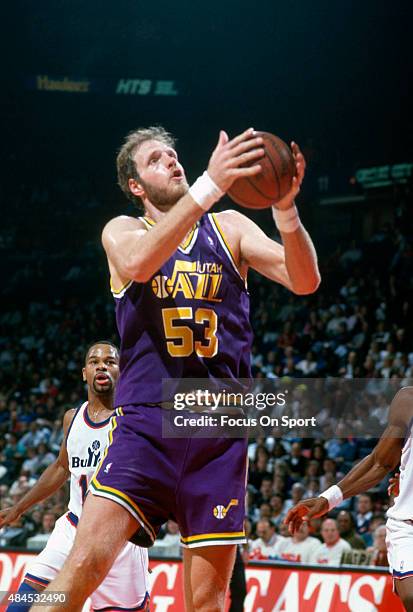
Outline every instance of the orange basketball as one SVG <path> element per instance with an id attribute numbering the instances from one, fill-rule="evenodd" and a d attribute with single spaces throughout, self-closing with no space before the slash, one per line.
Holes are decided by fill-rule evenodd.
<path id="1" fill-rule="evenodd" d="M 277 202 L 285 196 L 291 188 L 292 180 L 296 173 L 295 162 L 290 147 L 278 137 L 268 132 L 257 132 L 257 136 L 261 136 L 264 142 L 262 146 L 265 151 L 265 156 L 258 161 L 254 161 L 252 165 L 259 163 L 263 169 L 260 173 L 251 177 L 240 178 L 235 181 L 227 193 L 236 203 L 244 207 L 258 209 L 266 208 Z"/>

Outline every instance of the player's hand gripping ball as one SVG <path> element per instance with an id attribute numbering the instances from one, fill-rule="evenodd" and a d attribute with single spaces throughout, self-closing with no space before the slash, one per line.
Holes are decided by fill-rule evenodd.
<path id="1" fill-rule="evenodd" d="M 282 140 L 269 132 L 257 132 L 256 136 L 262 137 L 265 154 L 258 162 L 262 166 L 262 171 L 254 176 L 240 178 L 235 181 L 227 192 L 233 201 L 244 207 L 259 209 L 268 208 L 282 199 L 292 188 L 293 179 L 296 174 L 296 164 L 291 148 Z"/>

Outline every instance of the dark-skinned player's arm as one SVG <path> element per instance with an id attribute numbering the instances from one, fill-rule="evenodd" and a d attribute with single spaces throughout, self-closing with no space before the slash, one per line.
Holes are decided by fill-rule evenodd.
<path id="1" fill-rule="evenodd" d="M 176 250 L 189 231 L 210 206 L 202 207 L 193 190 L 198 181 L 206 181 L 203 175 L 168 213 L 148 232 L 143 229 L 139 220 L 124 216 L 113 219 L 105 226 L 102 236 L 102 242 L 109 260 L 111 271 L 115 270 L 119 278 L 125 281 L 133 280 L 139 282 L 145 282 L 151 278 Z M 261 171 L 259 160 L 264 154 L 261 138 L 255 136 L 255 131 L 251 128 L 230 141 L 225 131 L 220 132 L 219 141 L 210 159 L 207 171 L 215 186 L 214 202 L 219 200 L 237 178 L 255 175 Z M 253 162 L 258 162 L 248 167 L 240 167 Z M 204 189 L 198 185 L 197 194 Z"/>
<path id="2" fill-rule="evenodd" d="M 65 412 L 63 424 L 64 435 L 59 454 L 56 460 L 46 468 L 36 483 L 21 499 L 17 504 L 13 506 L 0 511 L 0 528 L 13 522 L 30 509 L 34 505 L 46 499 L 60 489 L 70 476 L 66 443 L 67 432 L 74 416 L 75 410 L 72 409 Z"/>
<path id="3" fill-rule="evenodd" d="M 232 224 L 236 225 L 239 236 L 241 266 L 244 264 L 270 279 L 279 282 L 296 294 L 309 294 L 314 292 L 320 284 L 320 276 L 315 248 L 309 235 L 299 220 L 294 201 L 299 192 L 305 173 L 305 160 L 297 145 L 292 142 L 292 149 L 296 165 L 296 175 L 293 179 L 291 190 L 282 200 L 277 203 L 274 217 L 279 228 L 283 246 L 267 237 L 263 231 L 250 219 L 235 211 L 227 211 L 219 214 L 225 224 L 225 218 L 229 221 L 232 214 Z M 278 220 L 277 214 L 287 215 L 287 222 Z M 233 231 L 228 227 L 229 232 Z"/>
<path id="4" fill-rule="evenodd" d="M 400 461 L 403 445 L 413 413 L 413 387 L 407 387 L 402 389 L 397 393 L 390 406 L 388 424 L 377 445 L 372 452 L 354 467 L 350 471 L 340 482 L 321 493 L 319 497 L 303 500 L 296 505 L 288 512 L 284 522 L 289 525 L 290 532 L 295 533 L 303 522 L 323 515 L 346 499 L 366 491 L 381 482 L 385 476 L 397 466 Z"/>

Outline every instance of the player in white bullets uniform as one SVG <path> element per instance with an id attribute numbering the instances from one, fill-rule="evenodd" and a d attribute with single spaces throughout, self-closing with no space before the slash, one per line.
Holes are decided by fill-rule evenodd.
<path id="1" fill-rule="evenodd" d="M 340 482 L 321 493 L 319 497 L 301 501 L 288 512 L 285 522 L 289 524 L 290 532 L 294 533 L 303 522 L 323 515 L 340 504 L 343 500 L 366 491 L 380 483 L 386 475 L 400 464 L 400 490 L 394 504 L 388 511 L 386 543 L 389 563 L 394 583 L 394 588 L 408 612 L 413 612 L 413 447 L 413 387 L 405 387 L 397 393 L 390 406 L 388 424 L 380 440 L 374 450 L 351 470 Z"/>
<path id="2" fill-rule="evenodd" d="M 86 355 L 83 377 L 88 386 L 88 400 L 77 409 L 67 411 L 64 418 L 64 438 L 58 458 L 45 471 L 30 491 L 14 506 L 0 512 L 0 527 L 9 524 L 34 505 L 47 498 L 63 486 L 70 474 L 70 492 L 69 511 L 59 518 L 45 548 L 30 565 L 18 593 L 35 593 L 45 588 L 57 575 L 71 550 L 76 533 L 76 528 L 89 482 L 103 455 L 108 442 L 108 434 L 113 416 L 113 395 L 119 372 L 119 360 L 118 349 L 109 342 L 98 342 L 91 346 Z M 128 542 L 124 546 L 106 577 L 91 597 L 93 610 L 147 610 L 149 605 L 148 584 L 148 551 Z M 7 612 L 30 610 L 30 603 L 22 603 L 9 605 Z M 114 528 L 108 524 L 108 529 Z"/>

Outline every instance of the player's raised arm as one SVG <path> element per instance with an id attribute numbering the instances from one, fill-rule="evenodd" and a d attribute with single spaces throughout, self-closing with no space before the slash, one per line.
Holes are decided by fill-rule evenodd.
<path id="1" fill-rule="evenodd" d="M 240 242 L 240 251 L 241 259 L 250 267 L 267 277 L 284 285 L 296 294 L 311 294 L 319 287 L 320 277 L 315 249 L 308 233 L 300 221 L 294 200 L 299 192 L 305 171 L 305 160 L 297 145 L 292 142 L 292 150 L 296 165 L 296 175 L 293 180 L 291 189 L 288 194 L 273 207 L 273 215 L 277 226 L 281 234 L 283 246 L 268 238 L 257 225 L 243 215 L 234 212 L 241 231 Z"/>
<path id="2" fill-rule="evenodd" d="M 372 452 L 354 467 L 350 471 L 338 484 L 331 487 L 322 493 L 316 498 L 311 498 L 300 502 L 289 511 L 284 522 L 289 525 L 290 532 L 295 533 L 303 521 L 322 516 L 346 499 L 366 491 L 381 482 L 385 476 L 397 466 L 400 461 L 402 448 L 413 412 L 413 387 L 407 387 L 400 390 L 394 398 L 390 407 L 388 424 L 379 442 Z"/>
<path id="3" fill-rule="evenodd" d="M 141 222 L 130 217 L 119 217 L 110 221 L 103 230 L 102 241 L 109 260 L 111 272 L 116 271 L 120 281 L 134 280 L 138 282 L 146 282 L 165 262 L 176 250 L 194 224 L 218 200 L 237 178 L 251 176 L 260 172 L 259 159 L 264 155 L 261 137 L 256 137 L 253 128 L 230 140 L 224 131 L 220 132 L 218 143 L 210 159 L 207 171 L 188 189 L 184 173 L 173 149 L 152 139 L 153 146 L 140 147 L 134 157 L 139 177 L 129 179 L 127 184 L 130 191 L 136 198 L 141 198 L 146 212 L 157 214 L 156 224 L 149 232 L 145 231 Z M 155 201 L 156 194 L 144 184 L 147 176 L 158 181 L 164 200 L 171 196 L 170 206 L 165 206 L 162 212 L 156 211 L 150 200 Z M 179 196 L 173 201 L 174 194 Z M 253 165 L 243 166 L 258 161 Z"/>
<path id="4" fill-rule="evenodd" d="M 56 492 L 67 480 L 70 476 L 66 446 L 66 438 L 69 427 L 75 412 L 72 408 L 65 413 L 63 425 L 64 432 L 64 436 L 58 457 L 53 463 L 48 466 L 34 486 L 23 496 L 15 506 L 0 511 L 0 528 L 11 523 L 36 504 L 46 499 Z"/>

